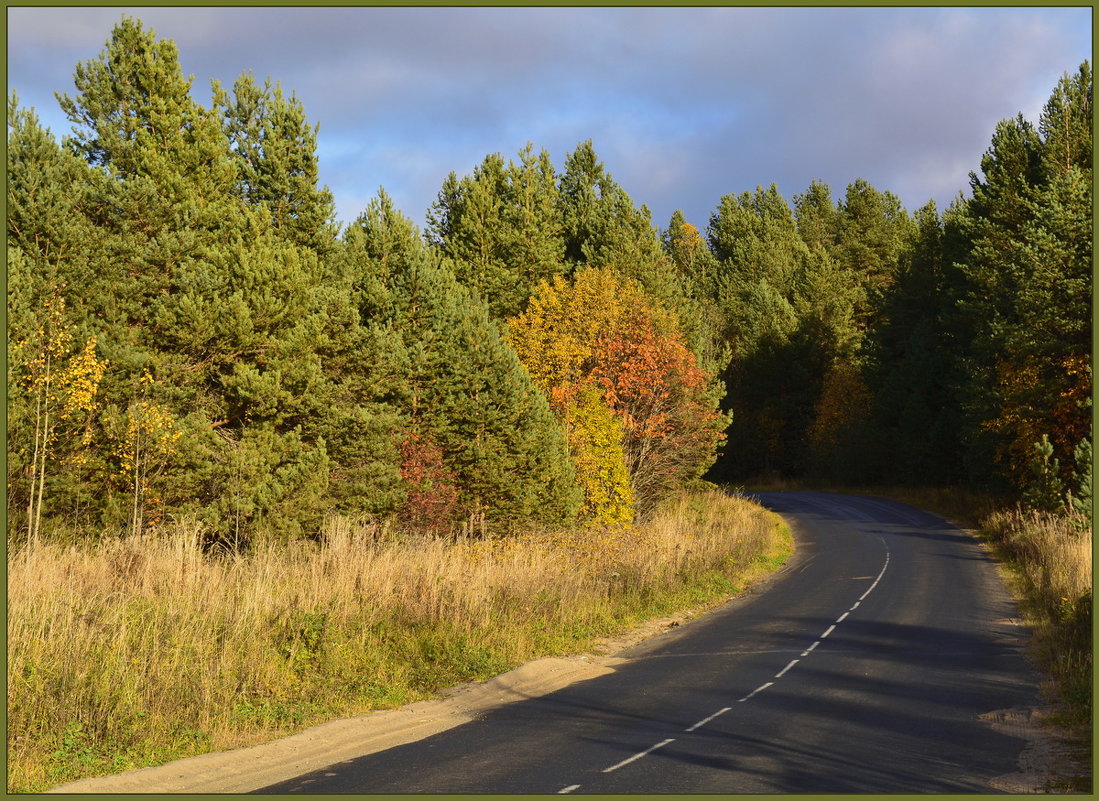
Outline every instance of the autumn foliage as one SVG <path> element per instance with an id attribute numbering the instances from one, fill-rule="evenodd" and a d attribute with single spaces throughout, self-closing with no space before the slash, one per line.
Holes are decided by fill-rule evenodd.
<path id="1" fill-rule="evenodd" d="M 415 428 L 411 428 L 400 443 L 400 474 L 406 486 L 406 499 L 400 516 L 402 523 L 411 529 L 439 533 L 447 531 L 453 524 L 459 512 L 458 495 L 453 476 L 444 463 L 442 449 L 431 436 Z"/>
<path id="2" fill-rule="evenodd" d="M 699 368 L 674 319 L 646 294 L 639 284 L 607 268 L 581 270 L 571 281 L 560 277 L 541 285 L 524 313 L 508 323 L 511 341 L 531 375 L 547 393 L 555 409 L 574 433 L 585 404 L 578 400 L 593 386 L 621 428 L 622 456 L 638 511 L 645 512 L 672 488 L 700 475 L 712 462 L 726 422 L 718 411 L 709 376 Z M 589 426 L 598 409 L 588 403 L 585 423 Z M 592 476 L 582 478 L 590 503 Z M 577 464 L 577 474 L 585 474 L 584 466 Z M 595 427 L 605 437 L 605 427 Z"/>

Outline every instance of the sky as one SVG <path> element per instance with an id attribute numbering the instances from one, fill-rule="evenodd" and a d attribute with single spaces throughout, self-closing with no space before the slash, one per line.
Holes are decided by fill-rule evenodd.
<path id="1" fill-rule="evenodd" d="M 896 194 L 911 212 L 933 198 L 942 210 L 967 187 L 998 121 L 1020 113 L 1035 123 L 1059 78 L 1092 57 L 1091 8 L 574 7 L 480 8 L 8 7 L 8 86 L 58 137 L 71 131 L 53 93 L 72 93 L 75 64 L 98 57 L 121 15 L 133 15 L 176 44 L 195 99 L 209 107 L 212 78 L 229 87 L 243 71 L 278 82 L 302 101 L 310 122 L 319 123 L 320 179 L 336 197 L 338 219 L 350 223 L 383 186 L 405 214 L 421 225 L 448 172 L 466 175 L 491 152 L 513 159 L 527 142 L 548 151 L 558 171 L 578 144 L 590 138 L 607 171 L 663 229 L 676 209 L 703 230 L 723 196 L 774 184 L 791 201 L 815 180 L 825 181 L 838 201 L 857 177 Z"/>

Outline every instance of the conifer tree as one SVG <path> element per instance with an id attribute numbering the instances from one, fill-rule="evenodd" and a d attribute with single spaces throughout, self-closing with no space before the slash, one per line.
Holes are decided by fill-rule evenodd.
<path id="1" fill-rule="evenodd" d="M 308 123 L 302 102 L 295 96 L 285 97 L 280 85 L 268 79 L 261 88 L 250 73 L 245 73 L 234 82 L 232 98 L 215 83 L 214 104 L 224 118 L 223 127 L 233 153 L 237 175 L 236 193 L 249 205 L 265 205 L 271 216 L 273 228 L 294 243 L 327 255 L 332 249 L 336 233 L 334 200 L 329 189 L 318 187 L 317 137 L 320 126 Z"/>
<path id="2" fill-rule="evenodd" d="M 902 255 L 894 283 L 883 296 L 879 325 L 869 334 L 867 371 L 875 392 L 873 423 L 877 441 L 873 454 L 881 471 L 890 468 L 899 480 L 915 483 L 950 483 L 958 480 L 956 426 L 952 410 L 957 401 L 952 364 L 952 346 L 946 321 L 952 298 L 945 263 L 947 257 L 946 226 L 932 200 L 914 214 L 917 232 L 911 246 Z M 870 449 L 864 443 L 860 450 L 867 455 Z"/>
<path id="3" fill-rule="evenodd" d="M 823 251 L 831 253 L 835 245 L 837 232 L 836 208 L 832 200 L 830 187 L 822 181 L 814 180 L 804 194 L 794 195 L 794 210 L 798 231 L 806 245 L 813 251 Z"/>
<path id="4" fill-rule="evenodd" d="M 44 402 L 55 405 L 64 380 L 55 380 L 72 354 L 56 340 L 61 333 L 70 342 L 87 343 L 101 331 L 89 309 L 88 288 L 94 285 L 93 270 L 99 237 L 83 212 L 89 173 L 83 162 L 62 150 L 48 130 L 42 128 L 33 110 L 20 108 L 14 94 L 9 98 L 7 166 L 7 315 L 8 367 L 7 464 L 9 524 L 12 530 L 25 531 L 27 523 L 20 514 L 31 508 L 31 498 L 36 498 L 34 518 L 38 527 L 56 511 L 88 506 L 96 494 L 87 481 L 101 465 L 98 452 L 85 446 L 95 420 L 90 418 L 78 437 L 61 437 L 78 450 L 67 452 L 62 441 L 43 440 Z M 32 377 L 33 364 L 52 349 L 56 357 L 53 383 L 49 389 Z M 43 443 L 57 456 L 47 471 L 42 469 Z M 51 426 L 59 421 L 55 413 Z"/>
<path id="5" fill-rule="evenodd" d="M 651 215 L 647 207 L 636 208 L 629 196 L 607 171 L 596 154 L 591 140 L 587 140 L 566 156 L 565 169 L 559 182 L 566 260 L 575 266 L 610 267 L 626 271 L 627 276 L 640 281 L 653 296 L 661 298 L 660 284 L 668 275 L 657 232 L 651 221 Z"/>
<path id="6" fill-rule="evenodd" d="M 566 454 L 564 431 L 551 413 L 545 396 L 534 384 L 479 298 L 457 282 L 449 268 L 425 255 L 410 260 L 394 278 L 392 323 L 404 340 L 408 355 L 406 407 L 410 418 L 429 432 L 442 449 L 445 463 L 455 477 L 459 502 L 475 525 L 483 519 L 497 529 L 507 530 L 527 524 L 565 525 L 575 517 L 578 501 L 573 473 Z"/>
<path id="7" fill-rule="evenodd" d="M 662 301 L 677 313 L 684 336 L 703 369 L 716 376 L 723 372 L 731 359 L 731 349 L 723 337 L 723 315 L 717 299 L 716 284 L 719 264 L 697 227 L 687 222 L 680 211 L 676 209 L 661 237 L 661 242 L 671 270 L 674 274 L 677 291 Z"/>
<path id="8" fill-rule="evenodd" d="M 210 522 L 216 536 L 227 536 L 224 511 L 232 505 L 238 543 L 262 535 L 297 536 L 320 517 L 321 488 L 327 481 L 327 456 L 323 436 L 316 424 L 329 409 L 329 380 L 323 369 L 321 351 L 333 331 L 324 324 L 335 300 L 322 286 L 317 252 L 282 235 L 266 198 L 251 204 L 237 192 L 239 154 L 263 143 L 247 142 L 247 136 L 266 136 L 262 126 L 240 129 L 234 157 L 218 110 L 202 108 L 189 97 L 191 81 L 182 76 L 175 46 L 131 18 L 122 18 L 99 58 L 76 66 L 77 96 L 58 98 L 76 127 L 68 147 L 85 158 L 99 178 L 89 182 L 88 216 L 103 236 L 93 289 L 94 313 L 104 328 L 103 346 L 115 370 L 106 384 L 105 425 L 116 442 L 127 442 L 135 407 L 152 402 L 183 435 L 161 472 L 161 502 L 178 511 L 192 511 Z M 125 492 L 140 496 L 123 465 L 115 465 L 118 482 Z M 145 375 L 151 377 L 154 397 L 143 399 Z M 276 108 L 272 118 L 297 107 Z M 287 503 L 297 492 L 302 503 Z"/>
<path id="9" fill-rule="evenodd" d="M 774 185 L 766 189 L 724 196 L 711 218 L 707 234 L 712 249 L 719 262 L 715 284 L 716 301 L 723 313 L 723 333 L 732 350 L 732 360 L 725 372 L 728 393 L 724 405 L 733 411 L 728 447 L 718 471 L 732 479 L 765 471 L 793 471 L 807 459 L 807 433 L 829 355 L 814 338 L 815 327 L 802 318 L 810 307 L 800 293 L 807 287 L 812 258 L 809 250 L 800 237 L 791 209 Z"/>
<path id="10" fill-rule="evenodd" d="M 428 237 L 453 264 L 456 276 L 462 283 L 473 288 L 488 302 L 492 315 L 499 319 L 516 314 L 522 309 L 538 281 L 562 271 L 562 239 L 554 171 L 546 151 L 536 157 L 530 143 L 519 154 L 519 163 L 505 162 L 499 154 L 489 154 L 470 176 L 459 179 L 453 174 L 448 177 L 428 216 L 429 224 Z"/>
<path id="11" fill-rule="evenodd" d="M 1090 349 L 1091 203 L 1091 96 L 1090 67 L 1085 63 L 1074 77 L 1065 76 L 1055 89 L 1037 128 L 1020 117 L 1000 122 L 981 164 L 982 175 L 971 174 L 972 199 L 967 206 L 965 232 L 971 245 L 958 268 L 963 285 L 959 309 L 970 330 L 962 354 L 971 375 L 962 392 L 969 442 L 987 442 L 984 459 L 998 458 L 1004 475 L 1019 489 L 1029 480 L 1034 449 L 1047 436 L 1063 475 L 1058 479 L 1067 481 L 1074 448 L 1088 433 L 1086 405 L 1091 393 Z"/>
<path id="12" fill-rule="evenodd" d="M 864 294 L 856 306 L 856 321 L 863 332 L 877 324 L 876 310 L 880 305 L 883 294 L 889 287 L 897 270 L 901 253 L 906 249 L 913 234 L 912 223 L 898 198 L 891 192 L 878 190 L 861 178 L 848 186 L 844 199 L 837 206 L 835 244 L 831 256 L 850 276 Z"/>

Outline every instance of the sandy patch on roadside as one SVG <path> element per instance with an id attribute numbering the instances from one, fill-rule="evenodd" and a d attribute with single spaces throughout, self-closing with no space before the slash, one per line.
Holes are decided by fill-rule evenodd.
<path id="1" fill-rule="evenodd" d="M 1065 776 L 1084 775 L 1089 772 L 1087 766 L 1082 764 L 1047 721 L 1050 711 L 1044 707 L 1031 707 L 997 710 L 979 716 L 995 731 L 1026 740 L 1027 744 L 1019 756 L 1017 772 L 996 777 L 991 780 L 991 786 L 1000 791 L 1013 794 L 1050 793 L 1050 784 Z"/>

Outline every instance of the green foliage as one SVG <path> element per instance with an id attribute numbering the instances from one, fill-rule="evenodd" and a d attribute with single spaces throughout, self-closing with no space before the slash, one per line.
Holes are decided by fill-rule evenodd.
<path id="1" fill-rule="evenodd" d="M 52 284 L 71 297 L 65 322 L 83 337 L 94 334 L 111 368 L 103 378 L 98 437 L 79 470 L 72 466 L 55 483 L 69 487 L 55 513 L 116 526 L 192 513 L 208 521 L 214 537 L 242 545 L 258 537 L 296 537 L 310 532 L 326 509 L 382 515 L 400 503 L 395 437 L 403 419 L 389 400 L 396 390 L 387 366 L 395 345 L 384 329 L 360 318 L 350 273 L 333 235 L 331 195 L 316 187 L 316 128 L 307 123 L 300 103 L 269 83 L 261 89 L 247 76 L 236 83 L 234 100 L 215 87 L 215 106 L 208 111 L 191 100 L 174 45 L 124 17 L 99 57 L 77 67 L 75 96 L 58 98 L 76 127 L 65 151 L 58 148 L 30 114 L 12 105 L 9 158 L 9 246 L 18 248 L 11 335 L 34 327 L 34 301 Z M 138 475 L 143 460 L 135 454 L 150 408 L 171 423 L 179 439 L 158 458 L 152 486 Z M 16 449 L 24 449 L 32 428 L 11 428 Z M 145 500 L 156 503 L 156 514 L 145 515 Z"/>
<path id="2" fill-rule="evenodd" d="M 545 396 L 532 382 L 481 301 L 458 283 L 448 267 L 423 258 L 409 262 L 394 281 L 392 323 L 404 338 L 409 360 L 407 408 L 412 419 L 420 421 L 442 448 L 459 490 L 459 502 L 474 515 L 506 528 L 535 523 L 560 526 L 574 518 L 577 503 L 572 471 L 566 458 L 563 431 L 551 413 Z"/>
<path id="3" fill-rule="evenodd" d="M 563 430 L 550 412 L 545 396 L 531 381 L 480 297 L 458 282 L 449 265 L 420 243 L 410 222 L 392 208 L 384 194 L 350 229 L 345 239 L 359 261 L 356 280 L 363 318 L 377 320 L 400 346 L 400 368 L 394 398 L 412 424 L 442 450 L 443 464 L 457 491 L 456 505 L 474 522 L 485 520 L 498 530 L 529 524 L 562 525 L 574 518 L 579 500 L 567 456 Z"/>
<path id="4" fill-rule="evenodd" d="M 1085 63 L 1074 77 L 1065 76 L 1056 88 L 1037 128 L 1021 117 L 1000 122 L 981 164 L 983 176 L 971 175 L 972 201 L 967 205 L 965 232 L 971 247 L 959 261 L 959 312 L 966 319 L 968 337 L 958 344 L 971 375 L 959 392 L 969 430 L 985 430 L 986 459 L 999 461 L 999 474 L 1018 488 L 1030 481 L 1031 447 L 1047 434 L 1059 462 L 1067 471 L 1075 445 L 1086 436 L 1089 422 L 1083 409 L 1091 394 L 1091 330 L 1090 289 L 1092 274 L 1090 129 L 1091 113 L 1090 67 Z"/>
<path id="5" fill-rule="evenodd" d="M 490 154 L 470 175 L 460 180 L 451 172 L 428 216 L 428 237 L 451 262 L 458 280 L 474 289 L 487 301 L 493 318 L 505 318 L 521 311 L 538 281 L 563 272 L 563 243 L 555 171 L 545 150 L 536 156 L 530 143 L 519 152 L 519 162 L 505 162 L 499 154 Z"/>
<path id="6" fill-rule="evenodd" d="M 1090 436 L 1079 442 L 1074 451 L 1076 469 L 1073 474 L 1075 489 L 1069 496 L 1069 502 L 1072 508 L 1084 519 L 1090 521 L 1092 517 L 1093 504 L 1092 469 L 1092 442 Z"/>
<path id="7" fill-rule="evenodd" d="M 248 205 L 264 205 L 271 216 L 271 227 L 280 235 L 301 246 L 308 246 L 325 255 L 331 250 L 336 234 L 334 200 L 327 188 L 318 189 L 317 126 L 308 124 L 302 103 L 295 96 L 286 99 L 279 84 L 268 79 L 261 89 L 251 74 L 245 73 L 234 83 L 232 99 L 215 84 L 214 105 L 223 117 L 223 130 L 229 141 L 237 176 L 236 194 Z"/>
<path id="8" fill-rule="evenodd" d="M 774 472 L 801 472 L 808 458 L 808 431 L 825 371 L 831 359 L 853 348 L 852 293 L 826 252 L 812 249 L 803 241 L 790 207 L 774 186 L 753 192 L 724 196 L 710 221 L 707 238 L 716 257 L 720 259 L 713 284 L 713 297 L 724 318 L 721 327 L 733 357 L 724 373 L 728 391 L 724 405 L 734 412 L 726 455 L 718 464 L 718 472 L 729 479 Z"/>
<path id="9" fill-rule="evenodd" d="M 244 73 L 227 92 L 215 83 L 209 109 L 195 101 L 174 44 L 124 15 L 98 56 L 75 65 L 74 94 L 57 96 L 74 129 L 61 145 L 11 94 L 8 117 L 8 497 L 11 531 L 94 528 L 152 531 L 173 517 L 198 516 L 217 540 L 238 545 L 311 536 L 324 515 L 405 516 L 434 491 L 408 470 L 436 468 L 446 511 L 432 527 L 562 525 L 576 518 L 619 520 L 707 469 L 730 415 L 729 445 L 716 472 L 737 480 L 767 472 L 867 479 L 886 472 L 904 483 L 957 482 L 1024 491 L 1046 505 L 1059 481 L 1076 504 L 1089 504 L 1083 443 L 1090 443 L 1092 222 L 1091 71 L 1087 63 L 1058 82 L 1036 125 L 1019 117 L 1001 122 L 969 185 L 973 194 L 940 214 L 932 203 L 910 216 L 893 194 L 856 179 L 838 202 L 819 180 L 788 204 L 775 186 L 722 196 L 704 236 L 677 211 L 663 233 L 610 175 L 588 139 L 566 155 L 562 172 L 528 143 L 512 161 L 492 153 L 466 177 L 448 176 L 429 214 L 425 239 L 382 190 L 339 236 L 330 191 L 318 186 L 317 133 L 297 96 Z M 593 290 L 551 326 L 542 292 L 578 291 L 593 271 L 635 304 Z M 521 319 L 538 297 L 543 321 L 527 330 L 522 362 L 506 339 L 504 321 Z M 410 431 L 429 448 L 409 462 Z M 633 499 L 623 488 L 618 461 L 625 463 Z"/>
<path id="10" fill-rule="evenodd" d="M 1034 444 L 1032 458 L 1030 463 L 1031 473 L 1030 481 L 1023 492 L 1023 501 L 1028 507 L 1042 511 L 1055 511 L 1063 504 L 1064 488 L 1059 476 L 1060 470 L 1057 458 L 1053 456 L 1053 447 L 1047 435 L 1043 435 L 1042 439 Z"/>
<path id="11" fill-rule="evenodd" d="M 859 326 L 863 331 L 877 324 L 876 309 L 880 304 L 882 296 L 894 279 L 902 252 L 907 248 L 914 232 L 912 223 L 897 197 L 888 191 L 880 192 L 864 180 L 859 179 L 848 186 L 845 198 L 838 204 L 836 219 L 836 242 L 832 254 L 837 263 L 846 271 L 861 289 L 862 296 L 856 304 L 855 316 Z"/>

